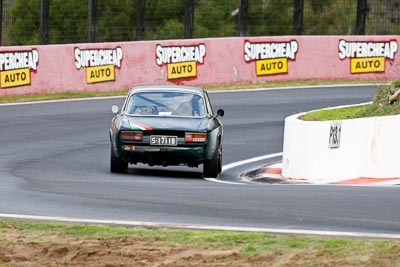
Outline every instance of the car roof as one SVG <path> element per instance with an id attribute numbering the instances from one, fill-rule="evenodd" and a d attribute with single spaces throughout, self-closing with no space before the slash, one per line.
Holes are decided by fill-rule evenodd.
<path id="1" fill-rule="evenodd" d="M 204 91 L 205 90 L 200 87 L 185 86 L 171 85 L 139 85 L 141 86 L 136 86 L 130 89 L 129 94 L 130 95 L 136 92 L 140 92 L 147 91 L 147 92 L 154 91 L 180 91 L 189 93 L 193 93 L 197 94 L 204 95 Z"/>

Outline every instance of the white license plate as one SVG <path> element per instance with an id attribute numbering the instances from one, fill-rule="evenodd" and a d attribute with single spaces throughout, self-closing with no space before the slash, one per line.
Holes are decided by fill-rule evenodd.
<path id="1" fill-rule="evenodd" d="M 173 146 L 177 146 L 177 136 L 167 136 L 155 135 L 151 135 L 150 138 L 150 145 L 156 145 Z"/>

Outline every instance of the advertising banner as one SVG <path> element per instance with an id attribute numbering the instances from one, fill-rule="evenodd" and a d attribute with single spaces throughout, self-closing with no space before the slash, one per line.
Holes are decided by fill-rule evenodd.
<path id="1" fill-rule="evenodd" d="M 126 90 L 136 85 L 145 84 L 174 84 L 198 86 L 251 83 L 277 81 L 326 80 L 391 80 L 399 78 L 399 36 L 281 36 L 267 37 L 244 37 L 133 42 L 53 45 L 30 47 L 3 47 L 0 51 L 0 96 L 51 93 L 90 91 L 109 91 Z"/>

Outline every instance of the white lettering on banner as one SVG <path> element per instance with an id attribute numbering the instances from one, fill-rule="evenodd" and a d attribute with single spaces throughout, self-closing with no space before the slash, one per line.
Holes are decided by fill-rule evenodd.
<path id="1" fill-rule="evenodd" d="M 203 64 L 206 53 L 206 47 L 203 43 L 195 46 L 166 46 L 156 45 L 156 63 L 160 66 L 164 64 L 176 63 L 189 62 L 197 62 Z"/>
<path id="2" fill-rule="evenodd" d="M 339 40 L 339 59 L 352 58 L 363 58 L 378 57 L 382 57 L 393 60 L 395 56 L 395 54 L 398 50 L 398 45 L 396 41 L 384 42 L 350 42 L 343 40 Z"/>
<path id="3" fill-rule="evenodd" d="M 253 43 L 246 41 L 244 45 L 244 58 L 246 62 L 254 60 L 272 59 L 279 58 L 287 58 L 295 61 L 295 56 L 298 51 L 298 44 L 296 40 L 288 42 L 270 43 Z"/>
<path id="4" fill-rule="evenodd" d="M 82 50 L 78 48 L 75 48 L 75 65 L 77 69 L 83 68 L 100 66 L 113 65 L 117 67 L 121 67 L 121 63 L 123 56 L 122 48 L 118 47 L 114 49 L 96 49 Z"/>
<path id="5" fill-rule="evenodd" d="M 329 148 L 331 149 L 335 149 L 340 148 L 341 130 L 341 121 L 332 121 L 330 126 L 329 141 Z"/>
<path id="6" fill-rule="evenodd" d="M 39 55 L 38 51 L 34 49 L 34 50 L 29 51 L 13 52 L 1 52 L 0 55 L 0 70 L 3 71 L 19 69 L 23 69 L 27 68 L 35 71 L 37 70 L 37 66 L 39 59 Z"/>

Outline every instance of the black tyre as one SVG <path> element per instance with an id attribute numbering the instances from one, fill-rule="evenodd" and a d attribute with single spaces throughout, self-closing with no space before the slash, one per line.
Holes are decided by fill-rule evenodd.
<path id="1" fill-rule="evenodd" d="M 111 149 L 110 166 L 110 171 L 113 173 L 122 173 L 127 169 L 128 165 L 129 164 L 125 162 L 115 156 L 112 147 Z"/>
<path id="2" fill-rule="evenodd" d="M 215 152 L 211 160 L 204 162 L 203 171 L 203 176 L 205 177 L 209 177 L 216 178 L 223 168 L 219 165 L 221 165 L 222 157 L 222 150 L 219 145 L 219 149 Z"/>

